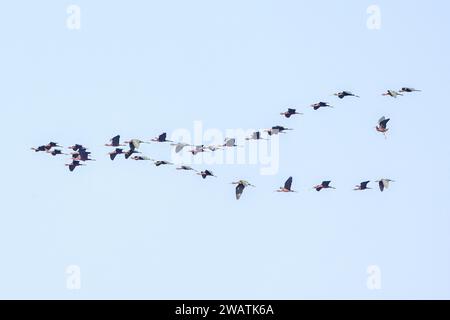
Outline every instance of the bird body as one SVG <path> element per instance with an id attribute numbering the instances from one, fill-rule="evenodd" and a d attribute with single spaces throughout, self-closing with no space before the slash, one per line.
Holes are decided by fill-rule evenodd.
<path id="1" fill-rule="evenodd" d="M 239 200 L 245 188 L 249 186 L 254 187 L 256 187 L 248 182 L 249 181 L 243 180 L 238 180 L 240 181 L 233 182 L 231 183 L 236 185 L 235 193 L 237 201 L 238 200 Z"/>
<path id="2" fill-rule="evenodd" d="M 389 96 L 394 98 L 398 98 L 396 97 L 400 96 L 404 95 L 394 90 L 387 90 L 386 92 L 381 95 L 385 96 Z"/>
<path id="3" fill-rule="evenodd" d="M 405 87 L 404 87 L 398 92 L 403 93 L 408 93 L 417 92 L 421 92 L 421 90 L 418 90 L 413 88 Z"/>
<path id="4" fill-rule="evenodd" d="M 167 134 L 168 133 L 164 132 L 163 133 L 156 137 L 151 140 L 151 141 L 156 142 L 161 142 L 159 143 L 168 142 L 174 142 L 170 140 L 167 140 Z"/>
<path id="5" fill-rule="evenodd" d="M 385 189 L 389 188 L 391 182 L 395 182 L 394 180 L 388 179 L 381 179 L 376 181 L 378 184 L 380 190 L 382 193 Z"/>
<path id="6" fill-rule="evenodd" d="M 200 171 L 202 172 L 198 173 L 197 174 L 202 176 L 203 179 L 207 179 L 205 178 L 209 176 L 213 177 L 217 177 L 213 174 L 213 172 L 209 170 L 203 170 L 205 171 Z"/>
<path id="7" fill-rule="evenodd" d="M 345 98 L 346 97 L 351 96 L 359 98 L 359 96 L 354 94 L 349 91 L 343 91 L 341 92 L 333 94 L 341 99 Z"/>
<path id="8" fill-rule="evenodd" d="M 370 181 L 365 181 L 363 182 L 362 182 L 358 185 L 355 186 L 354 190 L 359 191 L 370 189 L 372 189 L 368 187 L 368 183 L 369 185 Z"/>
<path id="9" fill-rule="evenodd" d="M 288 193 L 291 192 L 297 192 L 291 189 L 293 178 L 291 177 L 289 177 L 286 181 L 283 187 L 281 187 L 277 190 L 275 191 L 278 192 Z"/>
<path id="10" fill-rule="evenodd" d="M 323 181 L 322 183 L 313 187 L 315 190 L 319 192 L 320 191 L 323 189 L 335 189 L 334 187 L 330 186 L 331 181 Z"/>
<path id="11" fill-rule="evenodd" d="M 257 132 L 253 132 L 251 136 L 246 138 L 246 140 L 268 140 L 263 138 L 262 137 L 261 132 L 259 131 L 255 131 Z"/>
<path id="12" fill-rule="evenodd" d="M 389 128 L 387 128 L 387 124 L 390 120 L 389 118 L 385 118 L 383 115 L 383 117 L 379 119 L 378 123 L 379 124 L 375 127 L 377 131 L 384 134 L 385 138 L 387 138 L 387 133 L 389 130 Z"/>
<path id="13" fill-rule="evenodd" d="M 127 146 L 124 144 L 120 144 L 120 135 L 118 135 L 114 137 L 110 140 L 110 143 L 106 144 L 105 145 L 105 146 L 112 147 Z"/>
<path id="14" fill-rule="evenodd" d="M 311 107 L 315 110 L 317 110 L 324 107 L 333 108 L 333 106 L 326 102 L 317 102 L 319 103 L 312 104 Z"/>
<path id="15" fill-rule="evenodd" d="M 280 115 L 282 115 L 286 117 L 287 118 L 289 118 L 294 115 L 301 115 L 302 113 L 297 112 L 296 109 L 291 108 L 287 108 L 289 109 L 285 112 L 280 113 Z"/>
<path id="16" fill-rule="evenodd" d="M 272 135 L 276 135 L 280 133 L 286 133 L 283 131 L 294 130 L 290 128 L 286 128 L 282 126 L 276 125 L 278 126 L 273 126 L 272 128 L 264 130 L 271 136 Z"/>
<path id="17" fill-rule="evenodd" d="M 81 164 L 80 161 L 74 160 L 71 162 L 73 163 L 67 164 L 64 165 L 69 167 L 70 172 L 73 172 L 74 171 L 76 167 L 80 166 L 84 166 L 84 164 Z"/>

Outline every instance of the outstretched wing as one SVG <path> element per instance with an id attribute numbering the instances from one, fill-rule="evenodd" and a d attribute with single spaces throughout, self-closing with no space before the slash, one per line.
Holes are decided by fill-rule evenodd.
<path id="1" fill-rule="evenodd" d="M 236 199 L 239 200 L 242 194 L 244 189 L 245 189 L 245 185 L 241 183 L 236 186 Z"/>
<path id="2" fill-rule="evenodd" d="M 363 189 L 367 188 L 367 185 L 371 182 L 369 181 L 365 181 L 361 183 L 361 188 Z"/>
<path id="3" fill-rule="evenodd" d="M 286 181 L 284 187 L 285 189 L 290 190 L 291 190 L 292 180 L 293 180 L 292 177 L 289 177 Z"/>
<path id="4" fill-rule="evenodd" d="M 158 141 L 162 142 L 166 141 L 167 134 L 165 132 L 163 133 L 158 137 Z"/>
<path id="5" fill-rule="evenodd" d="M 116 136 L 111 139 L 112 146 L 113 145 L 115 146 L 120 144 L 120 135 L 118 135 Z"/>

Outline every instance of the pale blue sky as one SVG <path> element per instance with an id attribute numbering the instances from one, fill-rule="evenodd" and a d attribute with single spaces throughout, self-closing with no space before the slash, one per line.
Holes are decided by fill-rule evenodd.
<path id="1" fill-rule="evenodd" d="M 401 1 L 180 1 L 17 1 L 2 4 L 0 15 L 0 87 L 0 127 L 4 148 L 1 155 L 0 298 L 186 298 L 190 299 L 411 298 L 450 298 L 450 259 L 448 91 L 450 82 L 448 1 L 421 2 Z M 280 172 L 275 176 L 260 176 L 258 166 L 221 166 L 212 168 L 220 178 L 204 180 L 194 175 L 131 161 L 110 161 L 104 143 L 116 133 L 128 138 L 150 139 L 161 132 L 184 128 L 191 129 L 196 119 L 209 128 L 256 128 L 282 124 L 296 129 L 281 140 Z M 65 160 L 31 152 L 29 147 L 44 144 L 53 139 L 64 145 L 79 143 L 89 146 L 97 162 L 70 173 L 64 165 Z M 351 191 L 356 182 L 390 177 L 397 181 L 385 194 L 375 190 L 358 193 Z M 81 266 L 82 290 L 66 290 L 65 267 L 72 264 Z M 66 8 L 70 3 L 81 6 L 81 31 L 66 29 Z M 381 267 L 382 290 L 372 291 L 366 288 L 366 268 L 372 264 Z M 375 3 L 381 8 L 381 31 L 368 30 L 366 7 Z M 241 200 L 235 201 L 232 180 L 246 178 L 258 187 L 245 192 Z M 398 89 L 403 86 L 418 87 L 424 91 L 395 99 L 380 96 L 387 89 Z M 168 145 L 143 146 L 144 154 L 157 158 L 169 157 Z M 387 141 L 373 129 L 382 115 L 392 118 Z M 290 175 L 299 194 L 279 194 L 272 192 Z M 325 179 L 331 179 L 338 190 L 318 193 L 306 189 Z M 289 106 L 297 106 L 306 115 L 283 120 L 278 113 Z M 323 100 L 333 103 L 337 108 L 314 112 L 305 106 Z M 349 89 L 362 97 L 340 101 L 329 94 Z"/>

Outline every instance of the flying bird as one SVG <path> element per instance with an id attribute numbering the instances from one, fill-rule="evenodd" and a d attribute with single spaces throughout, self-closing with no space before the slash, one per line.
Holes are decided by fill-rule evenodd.
<path id="1" fill-rule="evenodd" d="M 236 185 L 235 196 L 236 194 L 236 199 L 239 200 L 244 190 L 247 186 L 256 187 L 248 182 L 249 181 L 243 180 L 238 180 L 240 181 L 233 182 L 231 183 Z"/>
<path id="2" fill-rule="evenodd" d="M 313 187 L 313 189 L 314 189 L 319 192 L 320 191 L 323 189 L 336 189 L 332 186 L 330 186 L 331 181 L 323 181 L 322 183 Z"/>
<path id="3" fill-rule="evenodd" d="M 234 138 L 225 138 L 224 143 L 222 146 L 223 147 L 238 147 L 238 145 L 236 145 L 236 139 Z M 215 150 L 210 150 L 213 151 Z"/>
<path id="4" fill-rule="evenodd" d="M 206 152 L 206 147 L 203 145 L 198 145 L 200 146 L 195 146 L 194 149 L 190 150 L 190 152 L 194 155 L 195 155 L 202 152 Z"/>
<path id="5" fill-rule="evenodd" d="M 46 152 L 51 154 L 52 156 L 61 155 L 68 155 L 64 153 L 63 154 L 62 150 L 58 149 L 55 149 L 51 151 L 49 150 L 46 151 Z"/>
<path id="6" fill-rule="evenodd" d="M 387 129 L 387 123 L 391 120 L 388 118 L 387 120 L 383 115 L 383 117 L 379 119 L 378 123 L 379 124 L 375 127 L 377 131 L 384 134 L 385 138 L 387 138 L 387 133 L 389 129 L 388 127 Z"/>
<path id="7" fill-rule="evenodd" d="M 49 150 L 52 148 L 56 148 L 57 147 L 61 148 L 63 147 L 57 144 L 59 143 L 54 142 L 50 142 L 46 145 L 46 149 Z"/>
<path id="8" fill-rule="evenodd" d="M 125 159 L 129 159 L 133 154 L 137 154 L 141 152 L 134 150 L 136 149 L 129 149 L 125 154 L 124 152 L 125 158 Z"/>
<path id="9" fill-rule="evenodd" d="M 81 145 L 80 144 L 76 144 L 67 148 L 70 149 L 74 151 L 79 151 L 77 150 L 84 148 L 82 149 L 87 149 L 85 148 Z"/>
<path id="10" fill-rule="evenodd" d="M 46 152 L 48 151 L 46 147 L 46 145 L 41 145 L 43 146 L 35 147 L 37 148 L 33 147 L 30 149 L 36 152 Z"/>
<path id="11" fill-rule="evenodd" d="M 260 131 L 255 131 L 257 132 L 253 132 L 251 136 L 246 138 L 246 140 L 266 140 L 268 139 L 262 138 L 261 133 Z"/>
<path id="12" fill-rule="evenodd" d="M 395 98 L 399 97 L 397 96 L 402 96 L 404 95 L 394 90 L 386 90 L 388 91 L 382 94 L 384 96 L 389 96 Z"/>
<path id="13" fill-rule="evenodd" d="M 343 91 L 341 92 L 333 94 L 341 99 L 343 99 L 345 97 L 351 96 L 359 98 L 359 96 L 352 93 L 348 91 Z"/>
<path id="14" fill-rule="evenodd" d="M 130 158 L 137 161 L 152 161 L 152 159 L 148 157 L 144 156 L 134 156 Z"/>
<path id="15" fill-rule="evenodd" d="M 203 170 L 205 171 L 202 171 L 196 174 L 203 176 L 201 177 L 204 179 L 209 176 L 214 177 L 218 177 L 214 175 L 212 171 L 208 170 Z"/>
<path id="16" fill-rule="evenodd" d="M 158 166 L 165 165 L 172 165 L 174 164 L 168 161 L 162 160 L 157 160 L 149 159 L 154 162 L 155 166 L 160 167 Z"/>
<path id="17" fill-rule="evenodd" d="M 165 139 L 167 138 L 167 134 L 165 132 L 156 137 L 152 139 L 151 140 L 151 141 L 156 142 L 174 142 L 170 140 Z"/>
<path id="18" fill-rule="evenodd" d="M 304 113 L 300 113 L 295 110 L 297 109 L 287 108 L 289 109 L 285 112 L 280 113 L 280 115 L 282 115 L 286 117 L 287 118 L 289 118 L 294 115 L 301 115 Z"/>
<path id="19" fill-rule="evenodd" d="M 196 171 L 196 170 L 189 166 L 186 165 L 182 165 L 176 168 L 176 170 L 192 171 Z"/>
<path id="20" fill-rule="evenodd" d="M 291 177 L 289 177 L 286 181 L 284 185 L 284 187 L 280 187 L 276 192 L 282 192 L 286 193 L 291 192 L 297 192 L 291 189 L 293 178 Z"/>
<path id="21" fill-rule="evenodd" d="M 417 92 L 421 92 L 421 90 L 418 90 L 413 88 L 405 87 L 404 87 L 398 92 L 403 93 L 408 93 Z"/>
<path id="22" fill-rule="evenodd" d="M 126 146 L 126 144 L 120 144 L 120 135 L 118 135 L 114 137 L 110 140 L 110 143 L 106 144 L 105 145 L 105 146 L 112 147 Z"/>
<path id="23" fill-rule="evenodd" d="M 315 110 L 317 110 L 324 107 L 333 108 L 333 106 L 326 102 L 317 102 L 319 103 L 312 104 L 311 107 Z"/>
<path id="24" fill-rule="evenodd" d="M 270 135 L 268 136 L 275 135 L 276 135 L 280 133 L 286 133 L 283 131 L 294 130 L 290 128 L 286 128 L 282 126 L 277 125 L 279 126 L 274 126 L 270 129 L 266 129 L 265 132 L 266 132 Z"/>
<path id="25" fill-rule="evenodd" d="M 68 164 L 65 164 L 65 166 L 68 166 L 70 171 L 73 172 L 76 167 L 80 166 L 84 166 L 84 164 L 81 164 L 80 161 L 74 160 L 73 159 L 72 163 Z"/>
<path id="26" fill-rule="evenodd" d="M 144 141 L 143 141 L 139 139 L 132 139 L 129 141 L 125 141 L 124 143 L 129 145 L 129 148 L 134 150 L 139 148 L 142 143 L 149 143 Z"/>
<path id="27" fill-rule="evenodd" d="M 110 159 L 113 160 L 115 159 L 117 155 L 122 154 L 124 154 L 124 150 L 120 148 L 116 148 L 114 151 L 109 153 Z"/>
<path id="28" fill-rule="evenodd" d="M 91 152 L 87 152 L 85 148 L 80 148 L 78 151 L 78 156 L 73 160 L 82 161 L 96 161 L 93 159 L 89 158 Z"/>
<path id="29" fill-rule="evenodd" d="M 361 182 L 360 185 L 356 185 L 354 189 L 356 191 L 360 191 L 370 189 L 372 189 L 368 187 L 368 183 L 369 185 L 370 181 L 363 181 L 365 182 Z"/>
<path id="30" fill-rule="evenodd" d="M 385 188 L 386 189 L 390 187 L 389 186 L 391 182 L 395 182 L 394 180 L 388 179 L 381 179 L 375 182 L 377 182 L 378 183 L 380 191 L 383 192 Z"/>
<path id="31" fill-rule="evenodd" d="M 175 152 L 178 153 L 182 151 L 185 147 L 192 146 L 186 143 L 172 143 L 171 146 L 175 146 Z"/>

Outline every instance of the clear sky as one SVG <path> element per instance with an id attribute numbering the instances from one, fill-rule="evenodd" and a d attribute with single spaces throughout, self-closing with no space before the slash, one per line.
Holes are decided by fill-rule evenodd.
<path id="1" fill-rule="evenodd" d="M 17 1 L 3 2 L 0 12 L 0 87 L 0 132 L 3 138 L 0 169 L 2 210 L 0 216 L 0 298 L 91 298 L 186 299 L 417 298 L 450 298 L 450 241 L 448 97 L 450 80 L 449 1 L 268 1 L 264 0 L 190 1 Z M 258 165 L 211 165 L 218 178 L 207 179 L 169 167 L 156 167 L 147 162 L 108 160 L 106 142 L 117 133 L 124 138 L 149 139 L 164 131 L 193 130 L 194 121 L 201 121 L 205 129 L 264 128 L 279 124 L 296 129 L 280 138 L 280 166 L 276 175 L 261 175 Z M 53 140 L 67 146 L 78 142 L 89 147 L 97 161 L 70 173 L 64 165 L 68 160 L 30 151 L 30 147 Z M 356 183 L 386 177 L 397 181 L 384 194 L 375 189 L 364 192 L 351 191 Z M 67 8 L 72 3 L 81 7 L 81 30 L 71 30 L 66 26 Z M 140 150 L 149 157 L 170 159 L 169 145 L 145 145 Z M 74 264 L 81 269 L 81 289 L 68 290 L 66 268 Z M 369 30 L 367 8 L 375 3 L 381 11 L 381 30 Z M 396 99 L 380 96 L 387 89 L 399 89 L 404 85 L 424 90 Z M 256 185 L 236 201 L 231 181 L 242 178 Z M 366 286 L 368 266 L 379 267 L 381 288 L 373 291 Z M 380 116 L 391 117 L 388 140 L 373 129 Z M 290 176 L 294 178 L 295 195 L 272 192 Z M 309 188 L 325 179 L 331 179 L 337 189 L 315 192 Z M 305 114 L 286 120 L 278 113 L 292 105 Z M 351 90 L 362 97 L 341 100 L 330 95 L 340 90 Z M 332 103 L 336 108 L 313 111 L 307 105 L 323 100 Z"/>

